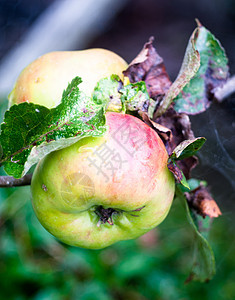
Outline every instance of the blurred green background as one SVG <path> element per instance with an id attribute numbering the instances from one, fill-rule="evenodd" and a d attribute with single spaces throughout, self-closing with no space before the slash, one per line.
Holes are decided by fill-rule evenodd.
<path id="1" fill-rule="evenodd" d="M 193 282 L 184 284 L 191 270 L 193 254 L 193 238 L 184 216 L 181 202 L 175 201 L 168 217 L 160 226 L 137 240 L 120 242 L 103 250 L 89 250 L 69 247 L 59 242 L 42 227 L 36 218 L 31 205 L 30 187 L 9 188 L 11 189 L 1 188 L 0 193 L 0 299 L 32 299 L 39 300 L 80 299 L 84 300 L 133 299 L 160 299 L 164 300 L 185 299 L 234 299 L 235 291 L 235 258 L 234 227 L 231 229 L 231 223 L 223 216 L 215 220 L 212 227 L 209 240 L 215 253 L 217 264 L 217 273 L 213 280 L 208 283 Z"/>
<path id="2" fill-rule="evenodd" d="M 183 205 L 176 200 L 166 220 L 157 228 L 137 240 L 120 242 L 106 249 L 97 251 L 69 247 L 59 242 L 40 225 L 32 209 L 30 198 L 30 187 L 8 188 L 0 188 L 0 300 L 10 299 L 19 300 L 23 299 L 44 300 L 107 300 L 111 299 L 138 300 L 146 299 L 167 300 L 208 300 L 235 300 L 235 242 L 234 167 L 235 155 L 234 146 L 235 142 L 234 127 L 234 96 L 221 104 L 215 104 L 206 113 L 191 118 L 196 136 L 206 136 L 207 142 L 200 152 L 200 165 L 194 173 L 196 177 L 208 181 L 212 192 L 222 211 L 223 215 L 213 222 L 209 236 L 209 241 L 215 254 L 217 269 L 215 277 L 208 283 L 193 282 L 184 284 L 190 273 L 194 254 L 193 249 L 194 239 L 185 219 Z M 228 54 L 232 75 L 235 71 L 234 6 L 233 0 L 200 0 L 191 2 L 187 0 L 174 0 L 170 1 L 160 0 L 130 0 L 101 34 L 88 42 L 87 47 L 103 47 L 117 52 L 129 62 L 134 58 L 151 35 L 156 37 L 155 45 L 159 53 L 164 58 L 168 72 L 173 80 L 177 75 L 190 34 L 195 27 L 194 18 L 198 17 L 202 23 L 211 30 L 222 43 Z M 0 0 L 0 57 L 4 58 L 11 47 L 20 43 L 21 38 L 40 14 L 53 0 L 18 1 Z M 7 107 L 6 96 L 0 100 L 1 115 Z"/>

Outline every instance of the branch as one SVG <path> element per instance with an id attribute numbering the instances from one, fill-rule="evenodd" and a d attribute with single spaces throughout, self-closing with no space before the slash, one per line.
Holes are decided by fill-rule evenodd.
<path id="1" fill-rule="evenodd" d="M 219 102 L 221 102 L 233 93 L 235 92 L 235 75 L 231 77 L 221 86 L 217 87 L 214 91 L 214 98 Z"/>
<path id="2" fill-rule="evenodd" d="M 11 187 L 22 186 L 29 185 L 31 184 L 32 174 L 28 174 L 23 177 L 19 179 L 13 178 L 15 177 L 7 176 L 0 176 L 0 187 Z"/>

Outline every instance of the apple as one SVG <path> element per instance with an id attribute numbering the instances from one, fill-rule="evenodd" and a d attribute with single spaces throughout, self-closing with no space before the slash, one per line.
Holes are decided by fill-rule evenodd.
<path id="1" fill-rule="evenodd" d="M 101 137 L 87 137 L 68 147 L 51 153 L 38 163 L 32 179 L 32 201 L 35 212 L 42 225 L 53 235 L 63 242 L 70 245 L 93 249 L 98 249 L 106 247 L 118 241 L 137 238 L 155 227 L 164 220 L 171 206 L 174 195 L 175 185 L 173 176 L 167 167 L 168 155 L 164 145 L 157 133 L 143 122 L 137 118 L 131 115 L 112 112 L 106 112 L 106 118 L 108 129 L 105 135 Z"/>
<path id="2" fill-rule="evenodd" d="M 51 153 L 39 162 L 34 172 L 31 185 L 32 193 L 32 202 L 36 215 L 43 226 L 56 237 L 65 243 L 75 246 L 94 249 L 104 248 L 118 241 L 135 238 L 145 233 L 163 221 L 169 211 L 174 195 L 175 184 L 173 176 L 169 171 L 167 167 L 168 156 L 164 145 L 156 132 L 139 119 L 130 115 L 112 112 L 107 112 L 106 117 L 108 129 L 104 136 L 83 138 L 72 146 Z M 127 68 L 126 62 L 116 54 L 110 51 L 102 49 L 90 49 L 81 51 L 55 52 L 45 54 L 33 62 L 23 70 L 16 82 L 13 90 L 9 96 L 10 104 L 16 104 L 27 101 L 46 106 L 50 108 L 59 104 L 63 91 L 75 76 L 80 76 L 83 81 L 79 88 L 90 97 L 96 84 L 100 79 L 116 73 L 123 80 L 122 71 Z"/>
<path id="3" fill-rule="evenodd" d="M 107 77 L 113 74 L 117 74 L 122 80 L 123 76 L 122 71 L 127 68 L 127 63 L 119 56 L 111 51 L 97 48 L 98 49 L 92 49 L 77 51 L 61 51 L 48 53 L 38 58 L 26 67 L 19 76 L 9 97 L 10 105 L 17 104 L 24 102 L 31 102 L 51 108 L 59 104 L 62 96 L 63 90 L 67 88 L 68 83 L 70 83 L 74 77 L 78 76 L 82 78 L 83 82 L 78 87 L 90 97 L 96 84 L 102 78 Z"/>

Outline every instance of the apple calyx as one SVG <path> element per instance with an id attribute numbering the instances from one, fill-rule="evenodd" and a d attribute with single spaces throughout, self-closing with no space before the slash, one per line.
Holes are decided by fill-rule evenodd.
<path id="1" fill-rule="evenodd" d="M 98 228 L 101 224 L 105 224 L 106 222 L 111 225 L 114 225 L 113 220 L 112 218 L 114 214 L 118 214 L 120 212 L 112 208 L 108 208 L 106 209 L 102 206 L 98 206 L 95 211 L 95 212 L 99 218 L 99 220 L 97 224 Z"/>
<path id="2" fill-rule="evenodd" d="M 99 220 L 97 224 L 98 228 L 102 224 L 108 223 L 110 225 L 114 225 L 113 219 L 113 215 L 122 213 L 123 212 L 130 213 L 140 211 L 146 206 L 143 206 L 134 210 L 130 211 L 118 210 L 111 208 L 104 208 L 104 207 L 100 205 L 101 206 L 97 206 L 95 210 L 96 215 L 99 217 Z M 138 215 L 130 214 L 135 217 L 139 217 Z"/>

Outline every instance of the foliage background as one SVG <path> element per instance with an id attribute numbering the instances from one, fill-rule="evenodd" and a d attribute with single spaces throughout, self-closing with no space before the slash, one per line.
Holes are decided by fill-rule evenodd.
<path id="1" fill-rule="evenodd" d="M 190 272 L 193 254 L 193 238 L 186 225 L 181 202 L 175 201 L 168 217 L 160 226 L 141 238 L 134 241 L 121 242 L 109 248 L 97 251 L 80 249 L 66 246 L 60 243 L 44 230 L 37 220 L 32 210 L 30 199 L 30 187 L 25 187 L 6 189 L 0 189 L 0 299 L 34 299 L 38 300 L 55 299 L 103 299 L 159 299 L 163 300 L 186 299 L 235 299 L 235 266 L 234 183 L 235 138 L 234 131 L 234 96 L 221 104 L 215 104 L 206 112 L 199 116 L 191 117 L 196 136 L 206 136 L 207 142 L 200 154 L 201 166 L 194 171 L 194 176 L 208 181 L 212 192 L 223 213 L 222 217 L 214 220 L 209 237 L 210 242 L 215 254 L 217 265 L 217 273 L 213 280 L 207 283 L 184 283 Z M 188 39 L 195 26 L 194 20 L 195 16 L 219 39 L 226 50 L 230 61 L 231 73 L 235 73 L 234 5 L 233 1 L 212 0 L 191 2 L 185 0 L 175 1 L 131 0 L 105 32 L 90 43 L 89 47 L 104 47 L 119 53 L 129 62 L 134 58 L 151 35 L 155 36 L 155 45 L 159 53 L 164 58 L 166 66 L 172 79 L 177 75 Z M 40 12 L 49 4 L 45 1 L 17 1 L 17 5 L 12 6 L 14 1 L 1 1 L 1 56 L 3 56 L 31 24 Z M 7 106 L 6 99 L 1 100 L 1 113 Z"/>

